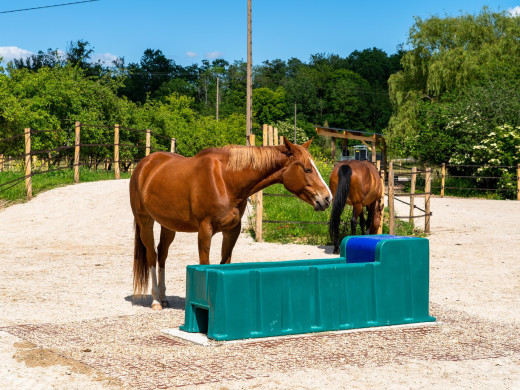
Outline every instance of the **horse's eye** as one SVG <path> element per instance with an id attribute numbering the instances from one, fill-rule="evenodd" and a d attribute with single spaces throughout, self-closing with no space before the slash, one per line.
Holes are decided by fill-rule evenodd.
<path id="1" fill-rule="evenodd" d="M 304 171 L 306 173 L 312 173 L 312 168 L 305 168 Z"/>

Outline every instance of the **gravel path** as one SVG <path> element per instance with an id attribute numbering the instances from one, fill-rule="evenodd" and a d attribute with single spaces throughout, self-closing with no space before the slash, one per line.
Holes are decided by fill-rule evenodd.
<path id="1" fill-rule="evenodd" d="M 0 245 L 3 255 L 0 283 L 0 389 L 26 389 L 213 388 L 218 389 L 277 388 L 429 388 L 520 389 L 520 294 L 520 263 L 517 259 L 520 248 L 520 202 L 446 198 L 432 198 L 430 282 L 431 313 L 441 321 L 439 325 L 425 329 L 392 330 L 341 335 L 325 334 L 292 339 L 229 345 L 207 348 L 164 337 L 159 330 L 183 324 L 185 265 L 198 263 L 196 234 L 178 234 L 171 249 L 166 271 L 167 296 L 171 307 L 159 313 L 151 313 L 149 299 L 132 302 L 132 274 L 133 228 L 127 192 L 128 180 L 81 184 L 60 188 L 41 194 L 28 203 L 12 206 L 0 212 Z M 332 257 L 330 247 L 257 243 L 243 233 L 235 248 L 233 261 L 270 261 Z M 221 238 L 219 234 L 213 239 L 211 262 L 218 262 Z"/>

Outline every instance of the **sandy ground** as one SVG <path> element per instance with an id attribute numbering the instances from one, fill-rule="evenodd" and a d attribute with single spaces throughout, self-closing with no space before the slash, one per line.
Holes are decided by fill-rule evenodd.
<path id="1" fill-rule="evenodd" d="M 405 347 L 414 348 L 413 337 L 442 338 L 443 354 L 453 358 L 426 358 L 417 350 L 407 357 L 391 346 L 382 344 L 391 357 L 380 356 L 377 360 L 349 360 L 348 351 L 327 355 L 323 362 L 305 363 L 292 359 L 284 367 L 267 360 L 266 368 L 250 366 L 248 375 L 218 376 L 207 382 L 181 381 L 171 365 L 162 369 L 167 378 L 162 382 L 139 381 L 131 370 L 119 375 L 98 359 L 94 351 L 87 357 L 82 357 L 93 348 L 82 345 L 81 335 L 97 325 L 97 331 L 90 335 L 111 348 L 110 356 L 120 360 L 131 351 L 102 339 L 103 335 L 123 329 L 129 321 L 140 320 L 147 331 L 158 334 L 160 328 L 150 330 L 145 320 L 161 325 L 183 321 L 185 265 L 198 263 L 196 234 L 179 234 L 171 248 L 166 271 L 167 294 L 171 308 L 158 314 L 150 312 L 148 299 L 138 303 L 132 301 L 132 271 L 133 227 L 127 192 L 128 180 L 77 184 L 41 194 L 28 203 L 12 206 L 0 211 L 0 246 L 2 253 L 0 284 L 0 389 L 85 389 L 164 388 L 172 387 L 230 389 L 265 388 L 273 389 L 356 388 L 420 389 L 433 388 L 520 389 L 520 344 L 516 341 L 520 327 L 520 223 L 520 202 L 446 198 L 433 198 L 430 243 L 430 302 L 441 325 L 425 336 L 411 333 Z M 235 248 L 233 261 L 271 261 L 333 257 L 330 247 L 257 243 L 243 233 Z M 241 364 L 241 353 L 255 353 L 254 348 L 240 350 L 227 347 L 218 352 L 228 359 L 227 364 Z M 221 238 L 218 234 L 213 240 L 211 262 L 218 262 Z M 177 362 L 183 359 L 182 351 L 198 353 L 195 347 L 179 345 Z M 487 354 L 472 346 L 473 342 L 486 344 Z M 282 347 L 278 353 L 280 361 L 287 358 Z M 310 355 L 313 349 L 302 342 L 301 346 Z M 354 340 L 337 336 L 335 343 Z M 331 339 L 323 337 L 322 344 L 326 346 Z"/>

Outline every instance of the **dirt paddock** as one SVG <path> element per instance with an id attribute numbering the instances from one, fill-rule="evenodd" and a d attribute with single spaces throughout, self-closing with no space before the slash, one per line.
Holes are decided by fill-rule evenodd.
<path id="1" fill-rule="evenodd" d="M 127 193 L 128 180 L 81 184 L 57 189 L 41 194 L 29 203 L 16 205 L 0 211 L 0 246 L 2 255 L 0 281 L 0 389 L 135 389 L 200 388 L 223 389 L 316 389 L 320 388 L 361 389 L 387 388 L 392 389 L 520 389 L 520 202 L 446 198 L 432 198 L 432 233 L 430 237 L 430 313 L 437 317 L 438 325 L 425 327 L 381 330 L 343 334 L 327 333 L 288 339 L 273 339 L 207 347 L 164 336 L 161 329 L 177 327 L 184 322 L 185 265 L 197 263 L 196 235 L 179 234 L 173 244 L 166 266 L 166 282 L 169 307 L 158 313 L 151 312 L 149 298 L 136 302 L 132 300 L 132 270 L 133 228 Z M 255 243 L 247 235 L 241 235 L 234 252 L 234 262 L 303 259 L 331 257 L 331 247 Z M 218 234 L 213 241 L 211 261 L 218 262 L 221 238 Z"/>

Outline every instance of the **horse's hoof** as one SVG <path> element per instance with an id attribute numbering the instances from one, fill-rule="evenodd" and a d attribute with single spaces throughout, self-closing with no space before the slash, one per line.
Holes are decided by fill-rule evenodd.
<path id="1" fill-rule="evenodd" d="M 165 301 L 161 301 L 161 304 L 163 308 L 169 307 L 169 304 L 167 300 L 163 300 Z"/>
<path id="2" fill-rule="evenodd" d="M 157 311 L 161 311 L 162 309 L 162 305 L 160 303 L 156 302 L 155 301 L 152 305 L 152 310 Z"/>

